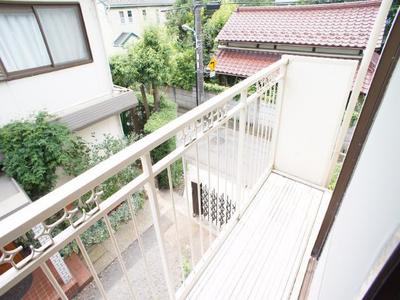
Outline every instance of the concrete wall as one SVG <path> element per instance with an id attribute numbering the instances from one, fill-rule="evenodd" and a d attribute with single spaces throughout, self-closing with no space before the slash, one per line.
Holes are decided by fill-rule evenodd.
<path id="1" fill-rule="evenodd" d="M 117 8 L 105 9 L 104 5 L 98 3 L 100 22 L 104 36 L 106 51 L 109 56 L 123 52 L 123 48 L 113 46 L 113 43 L 118 36 L 123 32 L 132 32 L 139 36 L 143 34 L 145 27 L 151 25 L 163 25 L 166 20 L 166 12 L 160 11 L 168 7 L 164 6 L 140 7 L 122 8 Z M 133 17 L 132 22 L 129 22 L 127 15 L 128 10 L 132 11 Z M 119 12 L 124 11 L 125 23 L 121 23 Z M 143 16 L 143 10 L 146 10 L 146 17 Z"/>
<path id="2" fill-rule="evenodd" d="M 324 186 L 330 169 L 332 155 L 354 76 L 356 61 L 350 60 L 321 58 L 298 56 L 290 56 L 284 83 L 281 115 L 278 132 L 278 137 L 275 164 L 275 168 L 281 171 L 318 185 Z"/>
<path id="3" fill-rule="evenodd" d="M 191 92 L 180 88 L 174 87 L 163 87 L 163 92 L 167 98 L 177 103 L 179 109 L 188 110 L 192 109 L 192 108 L 196 107 L 196 92 L 194 87 Z M 213 97 L 217 95 L 209 92 L 205 92 L 205 99 L 208 100 Z"/>
<path id="4" fill-rule="evenodd" d="M 400 93 L 400 64 L 398 63 L 390 82 L 359 160 L 328 239 L 317 267 L 311 287 L 310 299 L 361 299 L 360 290 L 371 269 L 396 230 L 400 224 L 400 189 L 398 172 L 400 164 L 400 140 L 399 136 L 400 120 L 398 113 L 400 109 L 399 97 Z"/>
<path id="5" fill-rule="evenodd" d="M 45 110 L 51 112 L 59 111 L 94 98 L 112 93 L 112 81 L 106 56 L 94 1 L 84 0 L 80 1 L 84 20 L 94 61 L 92 63 L 56 71 L 31 77 L 4 82 L 0 82 L 0 99 L 1 103 L 0 116 L 0 126 L 14 119 L 18 119 L 26 117 L 38 111 Z"/>

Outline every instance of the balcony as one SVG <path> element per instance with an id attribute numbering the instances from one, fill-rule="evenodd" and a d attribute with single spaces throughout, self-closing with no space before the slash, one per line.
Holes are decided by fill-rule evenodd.
<path id="1" fill-rule="evenodd" d="M 67 246 L 73 244 L 79 251 L 78 255 L 90 274 L 93 282 L 77 295 L 78 299 L 96 298 L 113 299 L 169 298 L 173 299 L 274 298 L 297 298 L 306 269 L 308 259 L 330 199 L 330 193 L 326 188 L 337 160 L 340 138 L 346 129 L 342 124 L 344 114 L 351 114 L 346 107 L 356 68 L 356 62 L 351 60 L 285 56 L 281 60 L 236 85 L 187 113 L 14 214 L 0 222 L 0 265 L 8 268 L 0 277 L 0 295 L 4 294 L 33 273 L 40 271 L 46 276 L 54 298 L 68 299 L 70 295 L 53 257 Z M 99 262 L 106 256 L 96 257 L 96 252 L 82 241 L 82 235 L 99 222 L 103 223 L 108 234 L 110 264 L 101 268 Z M 141 172 L 137 177 L 105 200 L 100 201 L 101 184 L 110 177 L 133 164 L 140 166 Z M 122 205 L 126 205 L 131 219 L 121 230 L 130 233 L 132 238 L 128 243 L 110 221 L 110 216 Z M 151 152 L 170 139 L 176 139 L 176 148 L 155 164 L 151 161 Z M 28 249 L 6 247 L 12 242 L 31 232 L 35 233 Z M 161 172 L 167 173 L 169 189 L 158 188 L 157 179 Z M 143 208 L 139 211 L 132 200 L 139 193 L 145 197 Z M 173 177 L 182 168 L 181 185 L 173 183 Z M 68 223 L 68 227 L 58 230 L 60 223 Z"/>

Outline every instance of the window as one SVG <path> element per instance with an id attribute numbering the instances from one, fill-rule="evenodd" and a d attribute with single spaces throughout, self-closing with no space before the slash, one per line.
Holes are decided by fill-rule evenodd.
<path id="1" fill-rule="evenodd" d="M 145 9 L 143 9 L 142 12 L 143 18 L 146 19 L 146 17 L 147 13 Z"/>
<path id="2" fill-rule="evenodd" d="M 123 11 L 119 11 L 120 21 L 121 23 L 125 23 L 125 19 L 124 12 Z"/>
<path id="3" fill-rule="evenodd" d="M 130 23 L 134 22 L 133 21 L 132 11 L 130 10 L 127 11 L 128 18 L 128 22 Z"/>
<path id="4" fill-rule="evenodd" d="M 0 4 L 0 80 L 8 80 L 37 74 L 51 71 L 84 63 L 88 63 L 92 61 L 90 50 L 79 5 L 75 4 L 66 5 L 56 4 L 21 5 L 17 4 Z"/>

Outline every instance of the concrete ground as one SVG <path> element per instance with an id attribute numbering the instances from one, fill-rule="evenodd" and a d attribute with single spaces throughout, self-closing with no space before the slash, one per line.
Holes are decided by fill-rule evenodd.
<path id="1" fill-rule="evenodd" d="M 152 294 L 159 299 L 168 299 L 168 293 L 162 268 L 160 252 L 152 220 L 148 200 L 143 209 L 139 212 L 137 219 L 149 272 L 150 282 L 146 273 L 145 262 L 140 250 L 137 238 L 133 232 L 132 223 L 125 224 L 115 233 L 129 277 L 129 282 L 137 299 L 152 299 Z M 200 231 L 199 226 L 194 223 L 187 216 L 186 202 L 178 193 L 174 192 L 177 226 L 176 228 L 169 190 L 158 191 L 158 199 L 160 207 L 160 220 L 170 272 L 175 288 L 178 289 L 183 280 L 182 263 L 191 271 L 191 254 L 195 263 L 199 260 L 201 255 L 200 236 L 203 236 L 203 247 L 205 252 L 209 243 L 209 233 L 204 229 Z M 113 244 L 109 239 L 89 251 L 92 260 L 109 299 L 131 299 L 128 286 L 115 252 Z M 100 299 L 101 296 L 94 282 L 91 282 L 84 290 L 80 292 L 76 299 Z M 190 233 L 192 234 L 192 240 L 193 250 L 191 250 Z M 179 244 L 177 237 L 177 230 L 179 235 Z M 181 258 L 179 248 L 181 249 L 182 256 Z M 215 236 L 211 236 L 212 241 Z"/>

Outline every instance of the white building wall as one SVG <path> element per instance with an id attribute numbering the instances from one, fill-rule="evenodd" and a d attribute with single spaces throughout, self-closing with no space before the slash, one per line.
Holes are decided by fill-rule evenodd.
<path id="1" fill-rule="evenodd" d="M 309 299 L 358 299 L 363 295 L 359 295 L 363 283 L 368 277 L 371 268 L 387 243 L 400 224 L 400 189 L 398 172 L 400 164 L 400 119 L 398 115 L 400 108 L 400 64 L 398 63 L 385 94 L 383 101 L 371 130 L 333 226 L 319 262 L 313 280 Z"/>
<path id="2" fill-rule="evenodd" d="M 93 58 L 92 63 L 25 78 L 10 81 L 0 82 L 0 126 L 14 119 L 25 118 L 41 110 L 45 110 L 51 113 L 65 109 L 72 106 L 104 95 L 111 94 L 112 88 L 112 81 L 107 58 L 105 52 L 95 4 L 93 0 L 80 0 L 82 12 L 88 36 Z M 50 1 L 53 2 L 62 2 L 62 0 Z"/>
<path id="3" fill-rule="evenodd" d="M 106 50 L 109 56 L 120 53 L 124 50 L 119 47 L 114 47 L 113 43 L 118 36 L 123 32 L 132 32 L 141 37 L 146 27 L 146 26 L 157 25 L 163 25 L 166 21 L 166 12 L 161 12 L 168 7 L 164 6 L 138 7 L 118 8 L 105 9 L 104 5 L 99 4 L 99 15 L 104 37 Z M 119 15 L 120 10 L 124 13 L 125 23 L 122 23 Z M 132 11 L 133 18 L 131 23 L 129 20 L 127 14 L 128 11 Z M 146 10 L 146 17 L 143 16 L 143 10 Z"/>
<path id="4" fill-rule="evenodd" d="M 101 143 L 106 135 L 111 135 L 115 137 L 122 137 L 123 135 L 122 127 L 121 122 L 119 115 L 115 115 L 96 123 L 76 132 L 76 134 L 83 138 L 83 139 L 89 143 Z"/>

